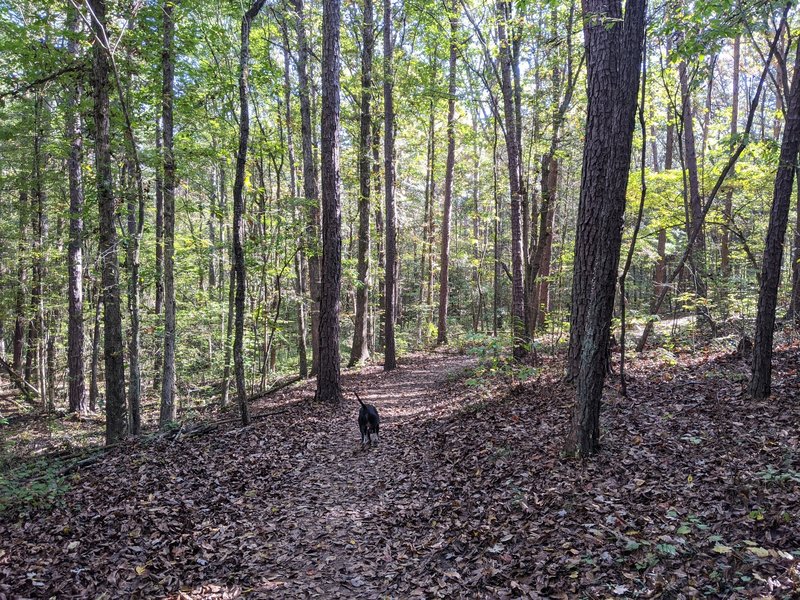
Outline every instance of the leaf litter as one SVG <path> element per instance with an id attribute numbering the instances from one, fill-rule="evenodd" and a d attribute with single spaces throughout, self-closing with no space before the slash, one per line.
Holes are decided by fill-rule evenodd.
<path id="1" fill-rule="evenodd" d="M 511 387 L 499 377 L 476 389 L 463 384 L 474 358 L 444 353 L 413 355 L 391 374 L 373 366 L 343 375 L 345 402 L 341 410 L 313 403 L 313 383 L 263 400 L 257 409 L 284 408 L 244 429 L 228 422 L 208 434 L 112 448 L 101 460 L 68 476 L 70 488 L 52 508 L 0 515 L 0 598 L 37 597 L 298 598 L 431 598 L 476 597 L 585 598 L 796 597 L 800 588 L 800 395 L 797 346 L 777 352 L 773 398 L 752 402 L 743 387 L 747 364 L 731 354 L 685 355 L 673 366 L 645 356 L 632 364 L 628 399 L 618 395 L 611 380 L 603 405 L 602 454 L 583 462 L 560 455 L 574 394 L 560 379 L 556 360 L 534 379 Z M 382 420 L 380 444 L 362 452 L 356 423 L 357 405 L 351 389 L 379 408 Z"/>

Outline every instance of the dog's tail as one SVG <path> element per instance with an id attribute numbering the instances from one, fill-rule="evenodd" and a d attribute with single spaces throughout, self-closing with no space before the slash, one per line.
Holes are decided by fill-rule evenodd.
<path id="1" fill-rule="evenodd" d="M 357 392 L 353 391 L 355 392 L 353 392 L 357 399 L 361 405 L 361 406 L 365 406 L 364 402 L 361 399 Z"/>

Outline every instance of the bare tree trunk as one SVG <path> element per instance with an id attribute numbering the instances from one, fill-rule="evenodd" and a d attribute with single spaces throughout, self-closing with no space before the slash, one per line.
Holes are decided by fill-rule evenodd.
<path id="1" fill-rule="evenodd" d="M 362 23 L 362 33 L 363 41 L 361 81 L 362 87 L 360 114 L 359 160 L 359 193 L 358 208 L 359 218 L 358 241 L 358 279 L 356 291 L 354 336 L 349 365 L 353 366 L 369 359 L 369 350 L 367 341 L 368 331 L 368 303 L 370 252 L 371 173 L 371 136 L 372 116 L 371 112 L 372 76 L 372 67 L 374 48 L 374 17 L 372 0 L 364 0 Z"/>
<path id="2" fill-rule="evenodd" d="M 299 249 L 294 258 L 296 279 L 295 288 L 298 299 L 297 305 L 298 349 L 299 372 L 300 378 L 306 378 L 308 374 L 306 331 L 306 307 L 305 302 L 306 288 L 305 284 L 306 270 L 306 253 L 301 239 L 299 243 Z M 291 66 L 290 60 L 289 39 L 287 23 L 285 17 L 281 24 L 283 43 L 284 73 L 284 99 L 286 114 L 287 153 L 289 162 L 290 192 L 292 198 L 297 198 L 296 163 L 295 158 L 291 98 L 292 93 L 290 72 Z"/>
<path id="3" fill-rule="evenodd" d="M 233 258 L 236 284 L 235 299 L 235 332 L 233 349 L 238 403 L 243 427 L 249 425 L 250 419 L 245 380 L 243 348 L 244 328 L 244 309 L 246 289 L 246 268 L 244 254 L 244 183 L 250 125 L 249 108 L 249 84 L 250 32 L 252 23 L 263 7 L 267 0 L 255 0 L 243 16 L 241 26 L 241 42 L 239 66 L 239 98 L 240 102 L 239 137 L 233 193 Z"/>
<path id="4" fill-rule="evenodd" d="M 84 375 L 83 278 L 83 215 L 84 195 L 82 181 L 82 123 L 79 109 L 82 92 L 82 83 L 78 78 L 70 91 L 67 103 L 67 137 L 70 143 L 70 150 L 68 162 L 70 208 L 70 229 L 68 253 L 69 282 L 68 287 L 68 399 L 70 412 L 87 413 L 86 390 Z M 69 29 L 72 34 L 68 42 L 68 52 L 75 57 L 79 55 L 77 37 L 79 30 L 77 10 L 69 7 Z"/>
<path id="5" fill-rule="evenodd" d="M 164 263 L 163 259 L 164 247 L 164 212 L 163 189 L 163 156 L 162 147 L 163 143 L 160 117 L 156 122 L 155 142 L 158 164 L 155 170 L 155 204 L 156 212 L 155 235 L 155 305 L 154 309 L 156 317 L 160 322 L 163 309 L 164 283 L 163 272 Z M 153 389 L 160 394 L 161 390 L 163 363 L 163 343 L 161 337 L 157 335 L 154 347 Z"/>
<path id="6" fill-rule="evenodd" d="M 701 219 L 702 211 L 702 201 L 700 195 L 696 146 L 694 132 L 694 113 L 689 85 L 686 62 L 680 62 L 679 67 L 679 74 L 681 89 L 683 136 L 683 144 L 686 167 L 689 184 L 689 205 L 690 213 L 686 231 L 691 231 Z M 705 272 L 705 238 L 702 228 L 690 259 L 696 267 L 694 275 L 696 291 L 700 298 L 706 298 L 707 294 L 706 286 L 704 282 Z M 706 315 L 706 311 L 698 306 L 698 316 Z"/>
<path id="7" fill-rule="evenodd" d="M 91 346 L 90 373 L 89 402 L 89 412 L 95 412 L 97 405 L 97 401 L 99 397 L 99 384 L 98 386 L 99 374 L 100 340 L 101 328 L 101 316 L 102 294 L 96 278 L 93 278 L 93 288 L 91 294 L 94 303 L 93 312 L 93 330 Z M 100 267 L 102 270 L 102 258 L 100 258 Z"/>
<path id="8" fill-rule="evenodd" d="M 23 356 L 25 349 L 25 328 L 26 322 L 25 305 L 27 282 L 27 270 L 25 264 L 25 250 L 27 243 L 27 234 L 30 210 L 27 189 L 22 189 L 19 194 L 18 213 L 19 239 L 17 257 L 17 270 L 18 284 L 15 301 L 15 326 L 14 330 L 12 367 L 15 372 L 20 373 L 23 365 Z M 24 185 L 24 180 L 20 183 Z"/>
<path id="9" fill-rule="evenodd" d="M 35 235 L 33 268 L 34 282 L 31 295 L 31 306 L 34 317 L 30 325 L 29 346 L 36 351 L 37 381 L 44 409 L 51 413 L 54 408 L 48 405 L 47 379 L 47 369 L 45 354 L 46 342 L 44 288 L 45 272 L 45 253 L 48 225 L 45 211 L 46 195 L 43 178 L 44 158 L 42 148 L 44 133 L 43 117 L 44 99 L 41 92 L 37 92 L 35 103 L 33 163 L 33 188 L 36 211 L 33 216 L 32 224 Z"/>
<path id="10" fill-rule="evenodd" d="M 569 454 L 587 456 L 598 452 L 600 434 L 599 417 L 601 401 L 608 360 L 608 345 L 615 292 L 633 134 L 644 33 L 646 0 L 628 0 L 623 17 L 621 0 L 588 0 L 584 4 L 584 32 L 587 50 L 588 111 L 581 192 L 579 223 L 586 223 L 586 216 L 596 210 L 599 218 L 592 226 L 598 230 L 590 237 L 596 241 L 596 254 L 587 290 L 592 290 L 591 305 L 586 307 L 577 382 L 576 403 L 565 449 Z M 589 303 L 589 296 L 584 296 L 580 301 Z"/>
<path id="11" fill-rule="evenodd" d="M 386 268 L 384 302 L 385 323 L 384 346 L 384 370 L 388 371 L 396 368 L 395 326 L 396 316 L 397 241 L 394 190 L 395 169 L 394 164 L 394 115 L 393 92 L 394 80 L 393 63 L 392 16 L 392 0 L 384 0 L 384 16 L 383 41 L 384 63 L 384 137 L 385 222 L 386 239 L 385 246 Z"/>
<path id="12" fill-rule="evenodd" d="M 231 264 L 229 276 L 229 282 L 228 307 L 225 338 L 225 345 L 221 403 L 221 407 L 226 407 L 229 401 L 230 379 L 231 351 L 231 339 L 233 327 L 234 315 L 236 278 L 235 269 Z"/>
<path id="13" fill-rule="evenodd" d="M 512 63 L 511 43 L 507 36 L 506 31 L 510 17 L 511 3 L 507 0 L 499 0 L 496 5 L 498 20 L 497 24 L 499 37 L 503 103 L 511 201 L 512 267 L 512 320 L 513 354 L 516 359 L 521 359 L 526 355 L 527 334 L 524 295 L 523 269 L 524 263 L 522 234 L 523 220 L 522 209 L 521 168 L 516 123 L 511 73 Z"/>
<path id="14" fill-rule="evenodd" d="M 127 412 L 125 390 L 124 361 L 118 255 L 118 239 L 116 229 L 117 214 L 113 192 L 110 144 L 109 68 L 109 58 L 101 40 L 107 39 L 106 30 L 106 0 L 88 0 L 94 16 L 92 23 L 95 34 L 93 53 L 95 153 L 97 180 L 97 198 L 100 220 L 100 236 L 99 251 L 102 258 L 102 279 L 104 323 L 104 348 L 106 403 L 106 443 L 111 444 L 120 441 L 127 433 Z"/>
<path id="15" fill-rule="evenodd" d="M 164 182 L 163 192 L 164 212 L 164 294 L 165 306 L 162 385 L 159 425 L 162 430 L 177 419 L 175 399 L 175 365 L 176 305 L 174 281 L 174 250 L 176 169 L 173 144 L 174 58 L 174 28 L 173 13 L 174 3 L 170 0 L 164 0 L 162 11 L 163 23 L 162 74 L 163 164 Z"/>
<path id="16" fill-rule="evenodd" d="M 340 384 L 339 314 L 340 310 L 341 260 L 341 183 L 339 165 L 340 141 L 340 36 L 341 0 L 323 0 L 322 106 L 321 125 L 322 224 L 323 251 L 322 256 L 322 281 L 320 303 L 319 367 L 315 399 L 323 402 L 338 403 L 342 400 Z"/>
<path id="17" fill-rule="evenodd" d="M 455 105 L 456 83 L 456 63 L 458 48 L 458 16 L 457 9 L 458 5 L 454 3 L 450 10 L 450 42 L 447 131 L 448 145 L 445 180 L 444 201 L 442 220 L 440 271 L 440 286 L 438 324 L 437 344 L 446 344 L 448 340 L 447 329 L 447 318 L 449 298 L 450 225 L 452 209 L 453 183 L 455 160 Z"/>
<path id="18" fill-rule="evenodd" d="M 376 337 L 373 349 L 374 352 L 382 352 L 385 327 L 384 319 L 385 315 L 385 258 L 383 213 L 381 209 L 381 205 L 378 200 L 375 204 L 375 220 L 378 267 L 377 272 L 378 279 L 376 287 L 378 294 L 378 298 L 374 330 Z M 380 119 L 375 119 L 372 124 L 372 140 L 373 162 L 372 174 L 373 182 L 373 193 L 379 200 L 382 189 L 380 174 L 381 165 L 380 158 L 380 148 L 381 144 L 380 133 Z"/>
<path id="19" fill-rule="evenodd" d="M 317 374 L 319 365 L 320 273 L 320 255 L 319 240 L 320 218 L 316 163 L 314 159 L 312 132 L 311 92 L 308 75 L 308 62 L 309 50 L 306 38 L 303 0 L 293 0 L 297 17 L 298 59 L 298 73 L 301 116 L 301 128 L 303 163 L 303 181 L 304 195 L 308 203 L 308 218 L 306 232 L 306 249 L 307 253 L 311 300 L 312 376 Z"/>
<path id="20" fill-rule="evenodd" d="M 752 376 L 749 388 L 754 399 L 767 398 L 771 393 L 771 368 L 772 348 L 777 297 L 783 257 L 783 247 L 793 189 L 797 158 L 800 147 L 800 46 L 798 46 L 788 101 L 785 126 L 778 169 L 775 181 L 773 200 L 764 253 L 753 351 Z"/>

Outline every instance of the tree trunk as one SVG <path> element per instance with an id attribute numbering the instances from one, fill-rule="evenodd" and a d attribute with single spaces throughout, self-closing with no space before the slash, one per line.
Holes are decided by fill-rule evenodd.
<path id="1" fill-rule="evenodd" d="M 586 306 L 577 382 L 576 403 L 566 446 L 568 454 L 587 456 L 598 452 L 600 434 L 599 413 L 608 360 L 607 356 L 621 242 L 622 226 L 629 170 L 644 32 L 645 0 L 627 0 L 623 18 L 621 0 L 588 0 L 584 4 L 584 29 L 587 57 L 588 110 L 579 214 L 579 224 L 587 225 L 587 215 L 596 214 L 599 218 L 592 226 L 597 229 L 590 236 L 596 242 L 591 249 L 596 255 L 585 292 L 591 290 L 591 306 Z M 573 302 L 590 302 L 588 295 L 573 298 Z M 578 259 L 578 250 L 576 246 L 576 266 Z"/>
<path id="2" fill-rule="evenodd" d="M 700 195 L 697 157 L 694 130 L 694 113 L 689 85 L 686 62 L 680 62 L 679 67 L 679 75 L 681 90 L 684 157 L 689 184 L 689 221 L 686 227 L 688 233 L 702 220 L 702 203 Z M 704 282 L 705 272 L 705 237 L 701 229 L 699 234 L 690 259 L 696 268 L 694 275 L 696 290 L 699 299 L 704 299 L 707 295 L 706 286 Z M 698 316 L 706 315 L 705 309 L 698 303 Z"/>
<path id="3" fill-rule="evenodd" d="M 753 352 L 752 375 L 749 390 L 754 399 L 767 398 L 771 392 L 771 360 L 777 296 L 782 264 L 784 238 L 788 223 L 788 217 L 794 181 L 798 151 L 800 147 L 800 45 L 797 50 L 786 115 L 786 122 L 781 148 L 780 159 L 775 181 L 773 200 L 763 259 Z"/>
<path id="4" fill-rule="evenodd" d="M 458 48 L 458 19 L 457 6 L 455 2 L 450 10 L 450 43 L 447 134 L 448 144 L 445 179 L 444 202 L 442 220 L 440 270 L 440 285 L 437 344 L 444 344 L 448 343 L 447 326 L 447 318 L 449 298 L 450 225 L 452 211 L 453 179 L 455 160 L 455 111 L 456 77 L 456 63 Z"/>
<path id="5" fill-rule="evenodd" d="M 69 92 L 67 103 L 67 138 L 70 143 L 68 166 L 70 206 L 70 230 L 68 252 L 68 270 L 69 274 L 68 293 L 68 400 L 70 412 L 87 413 L 86 388 L 84 378 L 84 355 L 83 298 L 83 215 L 84 195 L 82 181 L 82 125 L 79 107 L 82 93 L 82 84 L 79 77 Z M 69 28 L 71 36 L 68 42 L 68 52 L 77 58 L 79 54 L 77 36 L 79 29 L 77 10 L 69 8 Z"/>
<path id="6" fill-rule="evenodd" d="M 394 115 L 393 92 L 394 79 L 393 66 L 392 13 L 392 0 L 384 0 L 383 50 L 384 54 L 384 155 L 385 205 L 385 230 L 386 234 L 385 251 L 386 266 L 385 271 L 384 316 L 385 322 L 384 345 L 384 371 L 396 369 L 395 325 L 396 317 L 397 241 L 394 188 L 395 171 L 394 166 Z"/>
<path id="7" fill-rule="evenodd" d="M 94 15 L 92 23 L 95 34 L 93 45 L 93 56 L 95 151 L 97 182 L 97 201 L 99 209 L 99 227 L 100 233 L 99 252 L 102 257 L 102 273 L 106 407 L 106 444 L 116 443 L 126 436 L 127 425 L 120 289 L 119 280 L 118 241 L 116 229 L 117 213 L 113 191 L 110 143 L 109 69 L 109 58 L 101 40 L 106 39 L 106 0 L 88 0 Z"/>
<path id="8" fill-rule="evenodd" d="M 244 184 L 248 145 L 250 120 L 249 115 L 249 85 L 250 31 L 252 22 L 260 12 L 267 0 L 256 0 L 248 9 L 242 19 L 241 28 L 241 42 L 239 66 L 239 98 L 240 102 L 239 137 L 233 193 L 233 258 L 236 284 L 235 297 L 235 330 L 233 350 L 238 404 L 243 427 L 249 425 L 250 419 L 245 379 L 243 350 L 244 328 L 244 309 L 246 289 L 246 268 L 244 254 Z"/>
<path id="9" fill-rule="evenodd" d="M 372 117 L 371 112 L 372 76 L 372 67 L 374 48 L 374 17 L 372 0 L 364 0 L 362 30 L 363 43 L 361 81 L 362 89 L 360 113 L 359 160 L 359 188 L 358 211 L 359 217 L 358 240 L 358 263 L 357 268 L 358 276 L 355 305 L 355 326 L 349 366 L 365 362 L 369 357 L 369 350 L 367 342 L 368 330 L 368 303 L 370 252 L 371 173 L 371 135 Z"/>
<path id="10" fill-rule="evenodd" d="M 322 102 L 321 123 L 322 226 L 322 275 L 320 303 L 319 358 L 316 399 L 323 402 L 338 403 L 342 400 L 340 385 L 340 359 L 339 336 L 340 289 L 342 269 L 341 262 L 341 184 L 339 164 L 340 143 L 340 36 L 341 0 L 323 0 Z"/>
<path id="11" fill-rule="evenodd" d="M 31 295 L 31 308 L 34 316 L 31 322 L 29 340 L 29 349 L 36 351 L 37 380 L 43 408 L 49 412 L 54 409 L 47 404 L 48 393 L 47 388 L 46 342 L 44 289 L 45 271 L 45 254 L 48 225 L 45 209 L 47 195 L 43 182 L 45 163 L 42 147 L 44 135 L 43 114 L 44 97 L 38 91 L 35 101 L 33 164 L 33 193 L 36 209 L 32 220 L 33 230 L 35 234 L 33 267 L 34 283 Z"/>
<path id="12" fill-rule="evenodd" d="M 383 320 L 385 316 L 385 259 L 384 236 L 383 214 L 379 200 L 382 189 L 380 174 L 381 167 L 380 156 L 381 141 L 380 136 L 381 119 L 375 119 L 372 124 L 372 138 L 373 166 L 372 170 L 373 192 L 377 200 L 375 204 L 375 221 L 377 253 L 377 269 L 378 279 L 376 287 L 378 294 L 377 310 L 374 311 L 376 316 L 373 330 L 376 336 L 373 351 L 378 352 L 383 352 L 383 336 L 385 329 L 385 324 Z"/>
<path id="13" fill-rule="evenodd" d="M 15 301 L 15 324 L 13 342 L 12 368 L 15 372 L 20 373 L 23 365 L 23 356 L 25 349 L 25 328 L 26 322 L 25 305 L 27 282 L 27 275 L 25 249 L 28 243 L 27 236 L 29 213 L 28 193 L 26 189 L 22 189 L 19 194 L 18 213 L 19 239 L 17 257 L 17 272 L 18 284 Z M 25 186 L 24 178 L 20 183 Z"/>
<path id="14" fill-rule="evenodd" d="M 312 136 L 312 118 L 308 64 L 309 50 L 305 31 L 304 8 L 303 0 L 293 0 L 297 17 L 298 59 L 298 74 L 301 117 L 301 128 L 303 163 L 303 181 L 304 195 L 308 204 L 306 235 L 306 249 L 307 253 L 311 300 L 312 376 L 317 374 L 319 365 L 320 281 L 320 259 L 319 240 L 320 218 L 316 163 L 314 159 L 314 146 Z"/>
<path id="15" fill-rule="evenodd" d="M 163 172 L 163 163 L 161 119 L 156 120 L 155 142 L 158 165 L 155 169 L 155 206 L 156 212 L 155 235 L 155 303 L 154 311 L 156 318 L 160 323 L 163 307 L 164 285 L 163 273 L 164 229 Z M 157 333 L 154 348 L 153 389 L 160 394 L 161 390 L 163 362 L 163 343 L 161 338 Z"/>
<path id="16" fill-rule="evenodd" d="M 100 348 L 101 316 L 102 294 L 95 277 L 93 280 L 93 288 L 91 294 L 94 303 L 93 312 L 93 330 L 91 346 L 90 373 L 89 402 L 89 412 L 95 412 L 99 395 L 99 368 Z M 100 258 L 100 267 L 102 270 L 102 258 Z"/>
<path id="17" fill-rule="evenodd" d="M 159 426 L 162 430 L 177 419 L 175 399 L 175 366 L 176 304 L 174 280 L 175 193 L 176 171 L 173 143 L 174 60 L 174 24 L 173 17 L 174 1 L 164 0 L 162 11 L 163 23 L 162 72 L 163 163 L 164 243 L 164 315 L 163 366 Z"/>
<path id="18" fill-rule="evenodd" d="M 306 272 L 306 255 L 301 236 L 294 261 L 296 279 L 295 290 L 298 298 L 297 307 L 299 377 L 304 378 L 308 377 L 306 330 L 306 306 L 305 302 L 306 290 L 305 282 Z M 287 24 L 285 18 L 281 24 L 283 43 L 284 73 L 284 99 L 286 115 L 286 127 L 287 151 L 289 163 L 290 189 L 290 194 L 294 202 L 297 196 L 296 165 L 294 146 L 293 126 L 291 102 L 291 71 L 289 39 Z"/>
<path id="19" fill-rule="evenodd" d="M 503 103 L 511 201 L 512 267 L 512 321 L 513 355 L 518 361 L 526 355 L 527 334 L 524 295 L 523 267 L 524 263 L 522 234 L 523 220 L 522 209 L 521 170 L 511 73 L 512 65 L 511 43 L 506 34 L 512 4 L 507 0 L 501 0 L 496 3 L 498 18 L 497 27 L 499 36 Z"/>

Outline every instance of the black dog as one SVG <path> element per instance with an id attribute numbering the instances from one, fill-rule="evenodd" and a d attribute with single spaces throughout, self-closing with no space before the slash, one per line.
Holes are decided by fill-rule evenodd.
<path id="1" fill-rule="evenodd" d="M 365 404 L 358 395 L 354 392 L 361 406 L 359 413 L 358 420 L 362 441 L 362 449 L 368 443 L 372 446 L 372 441 L 371 434 L 375 434 L 377 443 L 379 435 L 380 418 L 377 410 L 375 406 L 370 404 Z"/>

